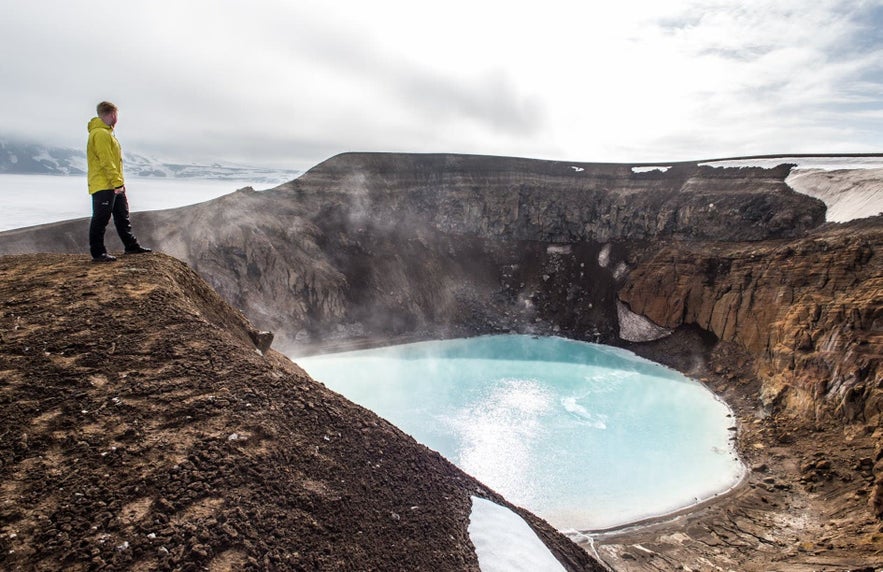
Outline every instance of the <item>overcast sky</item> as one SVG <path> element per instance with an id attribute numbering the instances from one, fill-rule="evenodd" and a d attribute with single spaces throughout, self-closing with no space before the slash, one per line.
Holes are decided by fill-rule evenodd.
<path id="1" fill-rule="evenodd" d="M 169 1 L 4 0 L 0 25 L 0 134 L 68 146 L 82 147 L 96 102 L 106 98 L 121 107 L 117 134 L 125 149 L 175 161 L 226 161 L 303 169 L 343 151 L 461 152 L 583 161 L 651 162 L 771 153 L 883 151 L 883 0 L 704 0 L 484 2 L 480 0 L 410 1 L 199 0 Z"/>

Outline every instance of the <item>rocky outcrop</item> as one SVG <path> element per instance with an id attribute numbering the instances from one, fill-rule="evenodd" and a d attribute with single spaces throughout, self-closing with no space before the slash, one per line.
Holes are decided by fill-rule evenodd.
<path id="1" fill-rule="evenodd" d="M 875 481 L 869 501 L 873 514 L 879 519 L 883 521 L 883 431 L 879 431 L 874 434 L 877 440 L 877 447 L 875 453 L 875 463 L 874 467 Z"/>
<path id="2" fill-rule="evenodd" d="M 715 334 L 719 339 L 737 342 L 755 357 L 769 406 L 783 406 L 815 418 L 829 412 L 850 421 L 879 425 L 883 411 L 883 375 L 880 370 L 883 320 L 883 219 L 876 217 L 844 225 L 828 226 L 814 231 L 803 239 L 770 243 L 702 244 L 679 242 L 656 250 L 633 268 L 618 295 L 634 311 L 669 329 L 692 323 Z"/>

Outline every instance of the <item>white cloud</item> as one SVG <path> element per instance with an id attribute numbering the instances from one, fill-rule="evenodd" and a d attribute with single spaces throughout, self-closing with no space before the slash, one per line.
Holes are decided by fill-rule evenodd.
<path id="1" fill-rule="evenodd" d="M 883 43 L 874 28 L 883 20 L 883 2 L 823 0 L 814 4 L 789 0 L 623 2 L 603 5 L 552 0 L 527 7 L 511 3 L 456 0 L 437 5 L 393 0 L 353 1 L 191 0 L 187 2 L 131 0 L 109 9 L 105 3 L 83 0 L 32 2 L 19 0 L 0 25 L 0 48 L 7 55 L 0 64 L 5 86 L 0 95 L 0 130 L 79 145 L 96 101 L 107 98 L 121 105 L 120 137 L 125 144 L 190 159 L 217 158 L 305 167 L 335 152 L 357 150 L 440 151 L 521 155 L 569 160 L 666 161 L 748 153 L 827 151 L 879 151 L 883 145 L 880 114 L 883 107 Z"/>

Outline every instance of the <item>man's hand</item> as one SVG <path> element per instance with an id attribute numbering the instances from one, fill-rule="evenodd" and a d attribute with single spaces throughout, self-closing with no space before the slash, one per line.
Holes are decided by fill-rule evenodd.
<path id="1" fill-rule="evenodd" d="M 117 195 L 125 193 L 126 190 L 125 185 L 119 187 L 114 189 L 115 194 L 117 194 Z"/>

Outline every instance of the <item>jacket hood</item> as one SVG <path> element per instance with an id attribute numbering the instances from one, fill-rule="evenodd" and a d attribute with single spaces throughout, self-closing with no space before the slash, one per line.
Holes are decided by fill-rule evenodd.
<path id="1" fill-rule="evenodd" d="M 104 129 L 111 130 L 112 128 L 106 124 L 104 122 L 100 117 L 93 117 L 88 124 L 88 131 L 91 132 L 96 129 L 102 128 Z"/>

